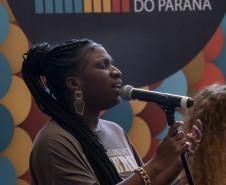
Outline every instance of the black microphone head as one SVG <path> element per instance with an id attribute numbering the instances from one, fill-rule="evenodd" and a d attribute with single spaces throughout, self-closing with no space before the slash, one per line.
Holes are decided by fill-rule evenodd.
<path id="1" fill-rule="evenodd" d="M 131 95 L 133 88 L 133 87 L 129 85 L 125 85 L 127 86 L 123 86 L 121 89 L 120 94 L 121 98 L 127 101 L 133 100 L 132 99 Z"/>
<path id="2" fill-rule="evenodd" d="M 187 101 L 187 108 L 189 108 L 193 106 L 194 104 L 194 100 L 193 99 L 189 97 Z"/>

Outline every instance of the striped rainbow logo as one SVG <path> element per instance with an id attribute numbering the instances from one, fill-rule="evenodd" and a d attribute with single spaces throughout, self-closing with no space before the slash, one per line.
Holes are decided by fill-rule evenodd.
<path id="1" fill-rule="evenodd" d="M 35 13 L 38 14 L 52 14 L 57 13 L 55 14 L 62 13 L 118 13 L 122 12 L 123 13 L 130 12 L 130 0 L 35 0 Z"/>

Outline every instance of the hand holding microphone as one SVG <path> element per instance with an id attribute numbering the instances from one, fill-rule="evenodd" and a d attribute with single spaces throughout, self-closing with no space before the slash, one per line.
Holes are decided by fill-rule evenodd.
<path id="1" fill-rule="evenodd" d="M 138 89 L 133 87 L 129 85 L 127 85 L 121 88 L 120 94 L 121 98 L 128 101 L 132 100 L 137 100 L 149 102 L 153 102 L 161 106 L 166 114 L 168 123 L 171 127 L 169 129 L 168 135 L 165 137 L 158 147 L 156 154 L 154 158 L 159 158 L 157 157 L 164 158 L 162 155 L 165 151 L 166 150 L 161 150 L 162 147 L 165 148 L 165 146 L 170 146 L 168 152 L 172 154 L 172 159 L 168 161 L 165 161 L 165 165 L 169 165 L 176 159 L 173 157 L 177 157 L 180 153 L 181 158 L 187 177 L 189 184 L 190 185 L 194 185 L 193 179 L 188 165 L 186 157 L 184 152 L 189 148 L 189 146 L 184 137 L 183 133 L 174 132 L 173 135 L 169 133 L 171 133 L 173 129 L 173 125 L 177 126 L 178 122 L 175 123 L 174 114 L 176 106 L 177 107 L 188 108 L 192 107 L 194 103 L 193 99 L 189 97 L 170 94 L 153 91 Z"/>

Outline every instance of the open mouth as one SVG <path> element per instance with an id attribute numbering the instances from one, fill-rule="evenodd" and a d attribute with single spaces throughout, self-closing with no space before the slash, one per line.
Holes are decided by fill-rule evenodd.
<path id="1" fill-rule="evenodd" d="M 121 90 L 122 85 L 118 83 L 116 84 L 114 84 L 113 87 L 114 91 L 118 92 L 118 94 Z"/>

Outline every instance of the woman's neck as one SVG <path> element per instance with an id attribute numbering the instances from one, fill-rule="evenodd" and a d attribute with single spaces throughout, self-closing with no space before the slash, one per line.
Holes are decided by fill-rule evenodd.
<path id="1" fill-rule="evenodd" d="M 97 129 L 99 121 L 99 113 L 92 114 L 88 114 L 86 111 L 85 114 L 82 116 L 81 117 L 84 123 L 91 131 L 95 131 Z"/>

